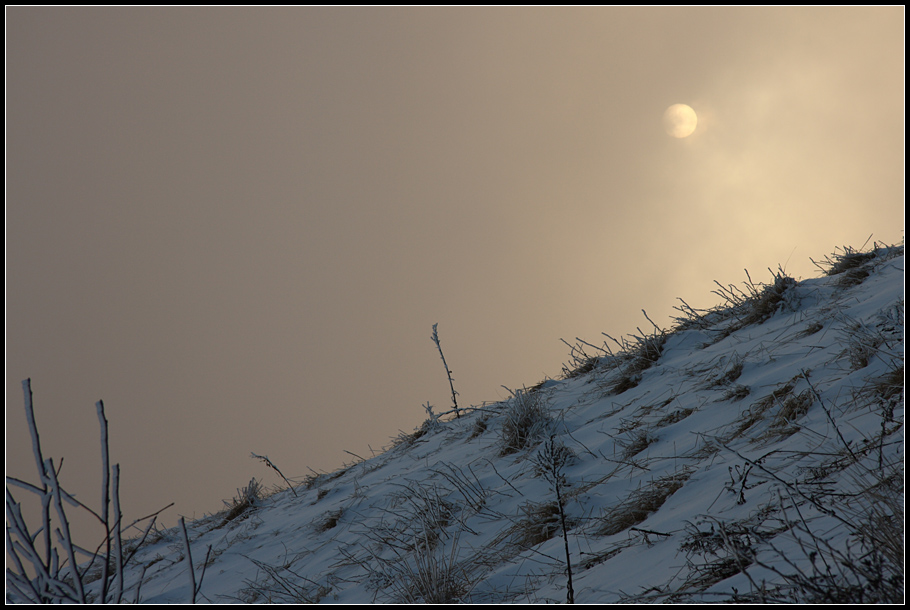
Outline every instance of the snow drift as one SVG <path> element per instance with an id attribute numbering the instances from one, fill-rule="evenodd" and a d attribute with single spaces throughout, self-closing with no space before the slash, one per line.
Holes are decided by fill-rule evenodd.
<path id="1" fill-rule="evenodd" d="M 228 510 L 186 524 L 192 563 L 181 530 L 152 530 L 143 538 L 123 540 L 122 589 L 115 582 L 117 569 L 84 562 L 77 571 L 89 602 L 122 593 L 122 599 L 151 603 L 198 601 L 363 603 L 370 602 L 563 602 L 571 573 L 574 602 L 895 602 L 903 600 L 903 246 L 860 252 L 847 249 L 822 262 L 824 276 L 797 282 L 780 271 L 769 284 L 718 285 L 723 304 L 704 312 L 681 305 L 677 327 L 606 342 L 600 348 L 578 341 L 561 378 L 519 390 L 507 401 L 462 410 L 459 419 L 432 415 L 415 432 L 400 435 L 385 452 L 266 497 L 253 481 Z M 7 569 L 7 601 L 25 601 L 30 595 L 25 577 L 12 566 Z"/>

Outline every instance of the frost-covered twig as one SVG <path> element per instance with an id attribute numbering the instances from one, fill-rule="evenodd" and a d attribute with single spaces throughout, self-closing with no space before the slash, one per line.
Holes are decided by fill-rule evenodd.
<path id="1" fill-rule="evenodd" d="M 61 521 L 63 543 L 70 562 L 70 571 L 77 595 L 77 602 L 85 604 L 86 600 L 82 581 L 79 574 L 68 521 L 66 517 L 61 498 L 60 488 L 56 472 L 53 466 L 53 462 L 50 457 L 46 462 L 45 471 L 50 474 L 51 482 L 51 488 L 59 520 Z"/>
<path id="2" fill-rule="evenodd" d="M 293 486 L 287 478 L 283 474 L 270 460 L 267 456 L 261 456 L 251 452 L 251 457 L 258 459 L 262 461 L 277 472 L 285 481 L 288 485 L 295 497 L 297 497 L 296 491 L 295 491 Z"/>
<path id="3" fill-rule="evenodd" d="M 115 524 L 113 529 L 116 533 L 115 544 L 115 564 L 117 572 L 115 577 L 116 589 L 116 595 L 114 599 L 114 603 L 120 604 L 123 594 L 123 572 L 124 566 L 122 546 L 122 532 L 121 528 L 122 520 L 122 515 L 120 507 L 119 491 L 120 481 L 120 465 L 115 463 L 113 471 L 113 506 L 115 518 Z M 110 536 L 110 529 L 108 529 L 108 539 Z M 108 551 L 107 558 L 110 554 Z"/>
<path id="4" fill-rule="evenodd" d="M 96 405 L 101 428 L 102 478 L 102 506 L 99 512 L 94 511 L 63 489 L 58 477 L 63 460 L 55 467 L 52 460 L 43 458 L 34 412 L 30 379 L 22 382 L 25 399 L 26 416 L 32 441 L 33 452 L 40 478 L 40 486 L 11 477 L 6 478 L 7 548 L 13 567 L 7 567 L 7 582 L 12 600 L 38 603 L 71 602 L 84 603 L 89 600 L 86 585 L 94 580 L 102 579 L 97 595 L 97 602 L 121 602 L 124 591 L 123 569 L 145 539 L 134 547 L 129 557 L 124 561 L 119 493 L 119 465 L 114 465 L 112 483 L 109 456 L 107 423 L 101 400 Z M 74 542 L 63 502 L 86 511 L 104 526 L 105 537 L 92 553 Z M 22 515 L 22 508 L 10 492 L 10 484 L 39 496 L 42 505 L 41 526 L 31 533 Z M 53 529 L 59 546 L 52 545 L 51 508 L 52 503 L 60 525 Z M 91 560 L 80 568 L 75 561 L 77 551 Z M 97 559 L 104 564 L 90 577 L 89 572 Z M 112 484 L 114 517 L 113 523 L 109 510 Z M 112 583 L 116 588 L 116 593 L 111 597 Z M 66 557 L 61 558 L 58 548 L 62 550 Z M 111 583 L 111 566 L 115 571 Z"/>
<path id="5" fill-rule="evenodd" d="M 822 400 L 821 397 L 809 380 L 808 376 L 805 370 L 801 368 L 800 372 L 807 383 L 812 393 L 823 409 L 829 421 L 834 428 L 839 438 L 855 462 L 857 458 L 848 442 L 845 440 L 831 414 Z"/>
<path id="6" fill-rule="evenodd" d="M 448 367 L 442 351 L 437 330 L 438 323 L 433 323 L 433 333 L 431 338 L 436 345 L 438 349 L 446 371 L 452 395 L 453 405 L 453 409 L 456 415 L 456 419 L 460 417 L 459 408 L 457 404 L 457 392 L 455 391 L 452 376 L 452 372 Z"/>
<path id="7" fill-rule="evenodd" d="M 544 476 L 551 484 L 556 495 L 558 512 L 564 541 L 567 572 L 567 603 L 574 604 L 574 593 L 571 561 L 563 499 L 561 493 L 561 488 L 564 482 L 563 470 L 573 454 L 567 447 L 555 439 L 555 435 L 551 435 L 549 439 L 544 445 L 542 452 L 537 457 L 537 464 Z"/>

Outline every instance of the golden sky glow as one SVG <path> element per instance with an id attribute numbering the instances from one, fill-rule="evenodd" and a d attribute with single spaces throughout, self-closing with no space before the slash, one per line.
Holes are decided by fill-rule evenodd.
<path id="1" fill-rule="evenodd" d="M 139 517 L 176 500 L 171 516 L 215 511 L 253 476 L 272 476 L 250 453 L 266 454 L 290 477 L 336 468 L 356 454 L 366 455 L 422 422 L 427 400 L 440 411 L 450 403 L 448 383 L 430 334 L 435 323 L 463 405 L 498 400 L 512 389 L 558 375 L 568 352 L 559 339 L 600 341 L 647 326 L 640 309 L 666 327 L 679 296 L 695 307 L 714 305 L 713 281 L 768 280 L 766 268 L 783 264 L 793 276 L 814 276 L 811 261 L 840 246 L 902 239 L 904 164 L 904 11 L 903 7 L 299 8 L 7 7 L 7 467 L 10 474 L 35 478 L 22 410 L 21 379 L 32 377 L 39 426 L 49 454 L 66 457 L 65 478 L 94 499 L 98 487 L 95 400 L 105 399 L 113 459 L 122 463 L 126 514 Z M 684 101 L 699 114 L 695 134 L 668 138 L 660 119 L 667 107 Z"/>

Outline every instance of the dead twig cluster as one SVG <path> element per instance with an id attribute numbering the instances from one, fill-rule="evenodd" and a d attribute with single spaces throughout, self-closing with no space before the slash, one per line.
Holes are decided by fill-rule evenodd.
<path id="1" fill-rule="evenodd" d="M 123 603 L 127 585 L 124 578 L 125 568 L 153 530 L 158 514 L 173 504 L 123 527 L 120 504 L 120 464 L 109 464 L 108 425 L 102 400 L 95 403 L 101 431 L 102 497 L 100 513 L 88 507 L 63 488 L 58 477 L 62 460 L 56 466 L 52 458 L 44 459 L 34 412 L 30 379 L 22 381 L 25 400 L 25 409 L 40 483 L 35 485 L 10 476 L 6 476 L 7 552 L 13 566 L 7 568 L 8 600 L 30 603 L 87 603 L 91 601 L 103 603 Z M 105 531 L 104 538 L 94 551 L 81 547 L 74 542 L 64 504 L 84 510 L 98 521 Z M 41 523 L 33 532 L 25 521 L 21 505 L 13 496 L 10 485 L 38 496 L 41 502 Z M 140 538 L 127 551 L 123 544 L 123 531 L 145 520 L 149 521 Z M 134 602 L 139 602 L 144 569 L 135 585 Z M 86 585 L 100 579 L 98 594 L 89 595 Z M 80 566 L 76 559 L 77 553 L 90 559 Z"/>

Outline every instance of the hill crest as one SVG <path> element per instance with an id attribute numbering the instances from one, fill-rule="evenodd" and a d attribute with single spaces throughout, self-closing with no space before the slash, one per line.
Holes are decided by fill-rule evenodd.
<path id="1" fill-rule="evenodd" d="M 385 452 L 264 498 L 254 483 L 239 492 L 230 509 L 186 524 L 192 569 L 180 529 L 147 531 L 144 539 L 125 540 L 122 599 L 153 603 L 202 601 L 364 603 L 371 602 L 560 602 L 566 600 L 570 561 L 574 602 L 585 603 L 656 601 L 848 602 L 893 601 L 903 598 L 903 246 L 861 252 L 847 249 L 822 263 L 826 276 L 797 282 L 779 270 L 770 284 L 717 285 L 724 304 L 699 312 L 682 303 L 677 326 L 595 345 L 578 341 L 560 378 L 514 392 L 510 400 L 463 410 L 460 417 L 432 415 L 413 433 L 402 433 Z M 97 562 L 79 568 L 89 602 L 119 591 L 115 575 Z M 22 601 L 29 588 L 7 569 L 7 600 Z M 66 567 L 58 579 L 74 585 Z"/>

